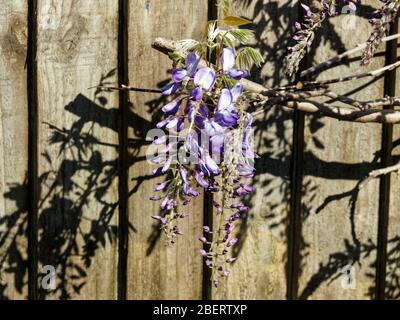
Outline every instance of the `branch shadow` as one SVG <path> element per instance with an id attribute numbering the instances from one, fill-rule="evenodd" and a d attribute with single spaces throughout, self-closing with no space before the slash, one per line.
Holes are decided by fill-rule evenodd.
<path id="1" fill-rule="evenodd" d="M 331 253 L 324 262 L 320 262 L 319 271 L 309 277 L 303 290 L 299 294 L 300 299 L 307 299 L 324 283 L 330 283 L 342 275 L 341 270 L 348 265 L 359 263 L 368 256 L 368 253 L 377 249 L 370 244 L 363 243 L 357 238 L 355 212 L 360 193 L 359 186 L 368 174 L 380 165 L 380 151 L 378 150 L 371 161 L 351 163 L 322 160 L 311 149 L 323 150 L 327 147 L 316 136 L 326 125 L 318 115 L 308 116 L 308 129 L 312 135 L 303 154 L 307 162 L 304 167 L 304 174 L 302 196 L 308 199 L 302 203 L 302 223 L 304 224 L 310 216 L 323 215 L 327 207 L 342 199 L 348 199 L 348 210 L 347 214 L 351 232 L 351 238 L 343 239 L 344 251 Z M 281 242 L 285 243 L 288 235 L 290 194 L 290 167 L 292 152 L 292 137 L 286 133 L 292 130 L 292 113 L 277 107 L 273 107 L 255 121 L 255 140 L 256 152 L 260 156 L 256 161 L 256 175 L 253 182 L 256 187 L 256 194 L 247 199 L 247 205 L 252 208 L 248 216 L 243 218 L 239 227 L 238 238 L 238 245 L 234 250 L 234 255 L 239 256 L 243 248 L 252 221 L 258 215 L 263 216 L 272 234 Z M 243 17 L 255 21 L 256 48 L 260 49 L 266 61 L 264 70 L 252 70 L 252 80 L 274 87 L 284 85 L 292 80 L 285 77 L 282 66 L 289 47 L 292 43 L 293 26 L 297 18 L 297 7 L 292 1 L 234 0 L 236 5 L 250 13 Z M 319 44 L 329 45 L 332 55 L 342 53 L 348 49 L 342 40 L 341 36 L 329 20 L 317 34 L 315 42 L 308 55 L 308 60 L 313 63 Z M 355 181 L 355 187 L 340 194 L 328 195 L 320 205 L 315 200 L 320 188 L 314 180 L 315 176 L 326 181 L 345 180 Z M 301 255 L 300 275 L 311 252 L 310 246 L 302 236 L 300 247 Z M 399 252 L 395 252 L 396 245 L 392 239 L 388 263 L 392 274 L 398 274 L 398 265 L 394 261 Z M 388 297 L 396 297 L 400 289 L 398 277 L 393 277 L 387 284 Z M 362 5 L 356 14 L 366 20 L 370 17 L 374 9 L 367 5 Z M 380 80 L 374 79 L 365 83 L 351 88 L 346 94 L 355 94 Z M 346 65 L 358 61 L 360 57 L 353 57 L 342 61 Z M 282 253 L 282 260 L 287 265 L 288 251 Z M 372 298 L 373 288 L 366 294 Z M 260 204 L 260 192 L 263 196 Z M 276 39 L 271 43 L 271 39 Z"/>

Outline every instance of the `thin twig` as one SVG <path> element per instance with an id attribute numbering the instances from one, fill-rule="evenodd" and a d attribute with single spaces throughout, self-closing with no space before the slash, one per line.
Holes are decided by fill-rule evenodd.
<path id="1" fill-rule="evenodd" d="M 298 84 L 274 88 L 273 89 L 278 91 L 291 90 L 298 90 L 305 88 L 319 87 L 323 87 L 332 84 L 337 83 L 341 83 L 361 79 L 367 77 L 373 77 L 375 78 L 380 76 L 386 72 L 391 71 L 395 69 L 400 67 L 400 61 L 375 70 L 360 73 L 353 75 L 343 77 L 324 80 L 318 81 L 309 81 L 299 82 Z M 299 89 L 299 85 L 301 85 L 300 89 Z"/>
<path id="2" fill-rule="evenodd" d="M 336 56 L 331 58 L 328 60 L 309 68 L 301 73 L 301 77 L 305 77 L 322 69 L 327 68 L 334 64 L 335 63 L 340 61 L 346 57 L 361 51 L 363 50 L 367 47 L 367 43 L 363 43 L 354 48 L 344 52 Z M 382 38 L 382 42 L 386 42 L 395 40 L 396 39 L 400 38 L 400 33 L 398 33 L 393 35 Z"/>
<path id="3" fill-rule="evenodd" d="M 399 173 L 400 169 L 400 162 L 396 164 L 391 166 L 375 170 L 369 173 L 368 177 L 364 179 L 360 185 L 359 184 L 359 189 L 361 189 L 365 187 L 370 181 L 379 177 L 393 173 Z"/>
<path id="4" fill-rule="evenodd" d="M 121 87 L 113 87 L 101 86 L 97 86 L 89 88 L 90 89 L 96 88 L 99 89 L 106 91 L 114 90 L 123 91 L 131 91 L 147 93 L 161 93 L 161 90 L 157 89 L 139 88 L 122 85 Z"/>

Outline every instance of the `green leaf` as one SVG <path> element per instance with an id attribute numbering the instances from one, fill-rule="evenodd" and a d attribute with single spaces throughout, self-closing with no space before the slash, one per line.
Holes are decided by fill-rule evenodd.
<path id="1" fill-rule="evenodd" d="M 231 26 L 238 26 L 245 25 L 253 23 L 252 22 L 246 19 L 240 17 L 234 16 L 227 16 L 222 20 L 226 25 Z"/>
<path id="2" fill-rule="evenodd" d="M 228 31 L 229 36 L 230 35 L 237 41 L 241 44 L 246 44 L 254 34 L 255 33 L 251 30 L 247 29 L 232 29 Z"/>
<path id="3" fill-rule="evenodd" d="M 200 45 L 201 44 L 197 41 L 192 39 L 185 39 L 176 42 L 176 49 L 174 53 L 182 57 L 186 57 L 188 53 L 194 50 L 196 50 L 194 49 Z"/>
<path id="4" fill-rule="evenodd" d="M 250 70 L 251 68 L 254 64 L 259 68 L 264 61 L 264 59 L 262 55 L 259 50 L 250 47 L 246 47 L 238 50 L 236 58 L 236 62 L 239 68 L 241 69 L 245 69 Z"/>

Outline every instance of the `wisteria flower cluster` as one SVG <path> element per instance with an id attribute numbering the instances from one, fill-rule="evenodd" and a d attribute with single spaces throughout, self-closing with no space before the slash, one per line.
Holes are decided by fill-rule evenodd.
<path id="1" fill-rule="evenodd" d="M 250 210 L 241 199 L 254 191 L 248 180 L 254 176 L 254 162 L 255 154 L 251 148 L 252 116 L 246 110 L 247 98 L 240 80 L 248 76 L 249 72 L 239 61 L 250 61 L 260 63 L 254 50 L 246 50 L 242 48 L 238 53 L 232 45 L 236 40 L 243 42 L 250 34 L 249 30 L 234 28 L 221 30 L 218 26 L 218 22 L 210 22 L 204 41 L 185 40 L 178 43 L 179 49 L 171 57 L 174 62 L 174 67 L 171 71 L 171 82 L 161 90 L 164 95 L 171 97 L 170 101 L 162 109 L 164 117 L 156 126 L 159 131 L 151 139 L 158 152 L 151 157 L 151 162 L 158 167 L 153 171 L 153 175 L 165 175 L 165 180 L 155 186 L 155 194 L 151 200 L 160 202 L 161 213 L 152 217 L 160 223 L 167 238 L 167 245 L 173 245 L 181 233 L 178 220 L 189 217 L 184 208 L 196 197 L 205 192 L 213 194 L 217 226 L 204 226 L 198 236 L 199 244 L 199 253 L 204 257 L 206 265 L 212 269 L 212 281 L 217 288 L 220 280 L 230 274 L 229 265 L 235 260 L 229 252 L 238 240 L 235 236 L 235 223 Z M 228 16 L 223 21 L 229 26 L 243 24 L 245 19 Z M 211 63 L 211 56 L 215 57 L 215 63 Z"/>
<path id="2" fill-rule="evenodd" d="M 319 1 L 313 1 L 313 5 L 309 6 L 303 3 L 301 5 L 305 13 L 301 20 L 295 23 L 296 32 L 293 38 L 297 43 L 289 48 L 290 52 L 287 57 L 287 62 L 286 66 L 289 75 L 293 75 L 298 71 L 300 62 L 305 56 L 308 50 L 311 46 L 315 37 L 315 33 L 322 25 L 325 20 L 331 17 L 336 16 L 343 12 L 345 7 L 352 12 L 356 12 L 357 8 L 363 2 L 360 0 L 323 0 Z M 382 38 L 388 34 L 391 24 L 397 16 L 400 5 L 400 0 L 380 0 L 382 7 L 374 12 L 374 16 L 369 21 L 373 26 L 373 30 L 367 42 L 367 46 L 363 53 L 361 63 L 364 65 L 368 64 L 371 60 L 378 47 L 382 43 Z"/>

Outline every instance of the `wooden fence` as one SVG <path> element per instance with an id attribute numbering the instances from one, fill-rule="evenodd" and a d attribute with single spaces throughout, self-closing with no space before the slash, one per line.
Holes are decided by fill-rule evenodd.
<path id="1" fill-rule="evenodd" d="M 252 211 L 239 227 L 240 246 L 234 249 L 238 257 L 229 279 L 218 291 L 211 287 L 201 258 L 196 251 L 200 245 L 194 236 L 180 239 L 175 247 L 166 249 L 150 216 L 158 211 L 157 205 L 147 201 L 155 183 L 144 155 L 147 146 L 144 137 L 159 115 L 157 111 L 164 101 L 158 94 L 103 92 L 91 88 L 98 85 L 128 84 L 139 87 L 154 88 L 168 81 L 169 58 L 151 49 L 151 42 L 158 36 L 175 39 L 199 37 L 208 18 L 216 17 L 215 1 L 203 0 L 0 0 L 0 299 L 272 299 L 396 299 L 400 297 L 400 179 L 395 176 L 373 181 L 359 191 L 358 184 L 372 170 L 399 157 L 400 131 L 398 127 L 349 123 L 273 108 L 256 120 L 257 172 L 255 179 L 256 194 L 248 200 Z M 298 2 L 290 0 L 234 0 L 234 12 L 255 22 L 256 42 L 267 62 L 261 71 L 254 70 L 253 78 L 268 85 L 278 85 L 285 82 L 282 64 L 299 10 Z M 364 41 L 370 28 L 366 18 L 380 2 L 364 0 L 357 17 L 347 15 L 331 20 L 317 38 L 317 48 L 310 53 L 309 63 L 320 61 Z M 364 80 L 335 87 L 339 91 L 366 100 L 400 92 L 400 86 L 395 83 L 396 71 L 374 81 Z M 191 218 L 186 220 L 183 232 L 187 235 L 198 234 L 204 221 L 210 221 L 209 199 L 200 196 L 190 208 Z M 322 79 L 358 71 L 359 61 L 356 56 L 324 73 Z M 378 55 L 371 67 L 377 67 L 396 58 L 396 48 L 389 47 Z M 45 278 L 53 271 L 45 266 L 55 266 L 55 286 Z"/>

